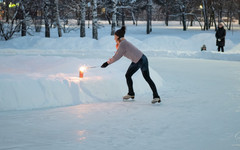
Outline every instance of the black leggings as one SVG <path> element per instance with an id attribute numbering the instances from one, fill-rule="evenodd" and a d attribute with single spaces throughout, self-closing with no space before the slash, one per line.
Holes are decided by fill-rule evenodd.
<path id="1" fill-rule="evenodd" d="M 221 48 L 222 52 L 224 52 L 224 47 L 222 46 L 218 46 L 218 51 L 219 53 Z"/>
<path id="2" fill-rule="evenodd" d="M 128 87 L 129 92 L 128 93 L 129 95 L 133 95 L 134 96 L 135 94 L 133 88 L 133 83 L 132 78 L 131 78 L 134 73 L 140 68 L 141 68 L 142 74 L 144 78 L 147 82 L 152 90 L 153 94 L 153 98 L 160 98 L 157 91 L 156 87 L 154 83 L 150 77 L 149 72 L 148 64 L 148 60 L 146 56 L 144 55 L 143 55 L 140 60 L 136 63 L 132 62 L 129 67 L 125 75 Z"/>

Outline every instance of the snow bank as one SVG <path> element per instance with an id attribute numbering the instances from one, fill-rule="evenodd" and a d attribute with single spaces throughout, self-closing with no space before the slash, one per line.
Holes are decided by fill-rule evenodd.
<path id="1" fill-rule="evenodd" d="M 42 55 L 67 56 L 95 58 L 104 58 L 108 56 L 112 55 L 115 50 L 115 43 L 112 36 L 104 36 L 97 40 L 92 39 L 88 37 L 84 38 L 74 37 L 50 38 L 49 39 L 36 36 L 31 37 L 27 37 L 17 38 L 5 42 L 1 42 L 0 55 L 14 55 L 18 54 L 23 55 Z M 194 34 L 188 38 L 186 38 L 179 36 L 169 36 L 165 35 L 159 36 L 151 36 L 145 39 L 139 39 L 131 34 L 126 36 L 127 40 L 131 41 L 132 43 L 145 53 L 151 56 L 172 57 L 195 58 L 207 59 L 228 60 L 233 60 L 240 61 L 239 45 L 236 46 L 230 39 L 226 39 L 226 45 L 224 54 L 220 54 L 216 53 L 216 44 L 214 33 L 200 33 L 198 34 Z M 204 43 L 207 48 L 207 53 L 199 51 Z"/>
<path id="2" fill-rule="evenodd" d="M 130 62 L 128 60 L 124 59 L 116 63 L 111 65 L 105 69 L 100 68 L 90 69 L 84 74 L 84 78 L 80 79 L 78 76 L 78 68 L 82 65 L 92 66 L 102 64 L 105 60 L 82 59 L 72 58 L 33 56 L 6 56 L 0 58 L 0 111 L 11 110 L 17 110 L 41 108 L 62 106 L 86 103 L 113 101 L 121 101 L 121 97 L 127 93 L 127 88 L 124 75 Z M 139 72 L 134 76 L 134 85 L 136 94 L 136 98 L 144 94 L 149 94 L 149 100 L 151 100 L 152 96 L 150 88 L 144 80 L 139 70 Z M 151 75 L 159 89 L 162 85 L 162 79 L 154 70 L 150 69 Z"/>
<path id="3" fill-rule="evenodd" d="M 70 50 L 81 51 L 85 52 L 86 51 L 115 51 L 115 42 L 112 36 L 105 36 L 97 40 L 92 39 L 87 37 L 85 38 L 73 37 L 51 38 L 44 38 L 37 36 L 33 37 L 22 37 L 17 38 L 1 43 L 1 52 L 5 49 L 26 50 L 37 50 L 48 51 L 52 50 L 57 51 L 62 50 L 66 50 L 66 52 Z M 133 36 L 129 35 L 126 36 L 127 40 L 131 41 L 135 45 L 144 51 L 161 51 L 165 50 L 172 51 L 200 51 L 201 46 L 204 44 L 207 46 L 208 51 L 216 51 L 216 44 L 215 46 L 216 40 L 214 34 L 210 33 L 201 33 L 192 36 L 187 39 L 177 36 L 155 36 L 147 38 L 143 40 L 139 40 L 139 39 Z M 231 40 L 226 39 L 226 49 L 230 49 L 230 48 L 235 46 Z"/>
<path id="4" fill-rule="evenodd" d="M 229 53 L 231 53 L 240 54 L 240 44 L 237 45 L 230 50 Z"/>
<path id="5" fill-rule="evenodd" d="M 84 51 L 109 50 L 110 50 L 116 47 L 115 46 L 114 41 L 112 36 L 107 36 L 102 38 L 98 40 L 95 40 L 91 38 L 86 37 L 84 38 L 76 37 L 72 37 L 52 38 L 44 38 L 39 36 L 27 37 L 20 37 L 7 41 L 1 43 L 1 49 L 5 49 L 26 50 L 32 50 L 51 51 L 55 51 L 64 50 L 69 51 L 67 50 Z"/>

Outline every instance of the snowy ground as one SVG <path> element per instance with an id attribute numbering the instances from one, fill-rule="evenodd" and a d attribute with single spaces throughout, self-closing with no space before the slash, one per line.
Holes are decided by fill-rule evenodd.
<path id="1" fill-rule="evenodd" d="M 155 23 L 154 31 L 150 36 L 145 35 L 145 26 L 134 27 L 128 26 L 127 39 L 139 47 L 149 58 L 151 76 L 156 84 L 163 102 L 154 106 L 150 102 L 152 97 L 150 89 L 142 78 L 140 72 L 134 75 L 134 85 L 136 94 L 136 102 L 122 102 L 121 97 L 127 92 L 124 75 L 130 61 L 124 58 L 104 69 L 99 68 L 89 69 L 84 75 L 83 79 L 78 79 L 78 68 L 82 65 L 91 66 L 100 65 L 112 55 L 115 47 L 111 36 L 108 36 L 109 26 L 106 26 L 100 30 L 100 38 L 97 42 L 89 37 L 83 39 L 79 39 L 76 32 L 71 33 L 62 38 L 44 39 L 41 34 L 33 37 L 18 38 L 5 42 L 0 40 L 0 150 L 13 149 L 13 150 L 68 149 L 74 150 L 79 148 L 91 150 L 100 149 L 119 149 L 123 150 L 130 149 L 153 150 L 157 149 L 172 150 L 178 149 L 193 150 L 215 149 L 220 150 L 240 150 L 240 121 L 239 117 L 240 109 L 240 77 L 239 30 L 227 35 L 226 53 L 216 53 L 214 31 L 204 32 L 194 28 L 184 32 L 175 24 L 167 28 Z M 207 43 L 208 51 L 203 53 L 199 51 L 202 43 Z M 86 34 L 90 36 L 90 31 Z"/>

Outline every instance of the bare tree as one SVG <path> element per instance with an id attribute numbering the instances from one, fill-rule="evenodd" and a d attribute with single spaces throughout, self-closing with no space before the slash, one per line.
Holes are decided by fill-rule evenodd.
<path id="1" fill-rule="evenodd" d="M 6 40 L 7 40 L 11 39 L 15 32 L 17 32 L 20 27 L 22 23 L 22 21 L 16 22 L 18 23 L 15 23 L 17 19 L 17 17 L 16 17 L 18 13 L 19 7 L 16 7 L 15 11 L 12 17 L 13 18 L 9 18 L 11 17 L 9 16 L 8 20 L 10 23 L 8 23 L 0 21 L 0 36 L 4 38 Z M 11 20 L 11 22 L 9 21 Z"/>

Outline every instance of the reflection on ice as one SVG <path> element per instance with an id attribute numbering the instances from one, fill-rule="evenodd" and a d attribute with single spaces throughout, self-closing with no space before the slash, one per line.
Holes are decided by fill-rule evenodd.
<path id="1" fill-rule="evenodd" d="M 102 77 L 100 76 L 93 76 L 81 78 L 78 77 L 73 74 L 69 74 L 60 73 L 53 75 L 49 75 L 48 78 L 54 80 L 61 80 L 59 81 L 67 80 L 69 84 L 74 83 L 78 84 L 79 83 L 82 81 L 88 81 L 86 80 L 97 81 L 102 80 Z"/>
<path id="2" fill-rule="evenodd" d="M 78 137 L 79 135 L 78 141 L 81 141 L 86 140 L 86 134 L 87 134 L 86 130 L 81 130 L 77 131 L 77 133 Z"/>

